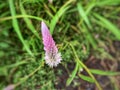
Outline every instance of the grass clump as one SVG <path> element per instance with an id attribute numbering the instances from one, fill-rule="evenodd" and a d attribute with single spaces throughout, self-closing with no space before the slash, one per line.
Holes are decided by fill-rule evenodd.
<path id="1" fill-rule="evenodd" d="M 46 0 L 5 0 L 1 0 L 0 11 L 0 89 L 4 89 L 7 85 L 14 84 L 15 86 L 15 90 L 19 90 L 23 89 L 27 90 L 31 89 L 32 90 L 38 89 L 43 90 L 65 89 L 72 88 L 73 90 L 82 85 L 79 83 L 81 79 L 85 81 L 94 84 L 100 90 L 105 90 L 103 86 L 99 82 L 98 78 L 95 77 L 94 74 L 100 75 L 111 76 L 120 75 L 119 70 L 110 69 L 107 72 L 106 69 L 100 70 L 102 68 L 96 68 L 92 69 L 88 66 L 93 63 L 86 64 L 93 56 L 97 61 L 102 62 L 102 60 L 109 59 L 115 63 L 119 61 L 115 56 L 120 54 L 120 52 L 115 52 L 114 42 L 118 42 L 119 44 L 120 38 L 119 15 L 120 7 L 119 8 L 120 2 L 119 0 L 90 0 L 92 1 L 84 0 L 53 0 L 53 3 L 50 3 Z M 56 42 L 63 59 L 61 64 L 55 68 L 49 68 L 44 62 L 44 53 L 42 40 L 40 28 L 40 23 L 43 19 L 48 26 L 53 37 Z M 113 85 L 111 90 L 119 90 L 119 86 L 114 84 Z M 111 83 L 115 81 L 114 79 L 110 77 Z M 96 65 L 100 65 L 100 63 L 96 63 Z M 113 57 L 111 53 L 114 53 Z"/>

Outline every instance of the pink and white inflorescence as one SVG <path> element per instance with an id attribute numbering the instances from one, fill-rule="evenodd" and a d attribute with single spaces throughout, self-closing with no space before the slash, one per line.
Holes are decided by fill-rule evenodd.
<path id="1" fill-rule="evenodd" d="M 51 67 L 56 67 L 61 61 L 62 60 L 61 55 L 58 51 L 58 50 L 52 37 L 50 33 L 48 28 L 44 22 L 42 20 L 41 25 L 42 35 L 44 47 L 45 53 L 45 60 L 46 64 L 47 64 Z"/>

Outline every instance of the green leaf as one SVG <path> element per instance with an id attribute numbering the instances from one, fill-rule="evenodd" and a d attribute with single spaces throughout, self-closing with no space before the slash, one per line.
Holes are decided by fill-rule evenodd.
<path id="1" fill-rule="evenodd" d="M 25 17 L 23 17 L 24 20 L 27 25 L 27 26 L 32 33 L 39 39 L 40 38 L 32 23 L 31 24 L 31 20 L 29 18 Z M 25 10 L 21 2 L 20 4 L 20 8 L 22 15 L 27 15 Z M 41 20 L 42 20 L 42 19 L 41 18 Z"/>
<path id="2" fill-rule="evenodd" d="M 118 40 L 120 40 L 120 30 L 113 24 L 108 20 L 101 16 L 95 13 L 94 12 L 94 16 L 98 19 L 100 20 L 96 20 L 96 23 L 104 27 L 115 35 Z"/>
<path id="3" fill-rule="evenodd" d="M 101 0 L 97 2 L 97 5 L 100 6 L 113 5 L 120 5 L 120 0 Z"/>
<path id="4" fill-rule="evenodd" d="M 52 35 L 56 24 L 61 16 L 71 7 L 69 6 L 67 6 L 75 0 L 70 0 L 64 4 L 58 11 L 55 15 L 54 17 L 53 15 L 53 17 L 50 24 L 50 31 Z"/>
<path id="5" fill-rule="evenodd" d="M 66 83 L 67 86 L 69 86 L 73 80 L 78 70 L 78 63 L 76 63 L 76 66 L 74 70 L 68 79 Z"/>
<path id="6" fill-rule="evenodd" d="M 80 74 L 79 73 L 79 77 L 84 80 L 88 82 L 93 83 L 95 82 L 91 77 Z"/>
<path id="7" fill-rule="evenodd" d="M 95 40 L 92 35 L 89 31 L 85 25 L 86 24 L 82 24 L 83 27 L 81 27 L 83 32 L 84 35 L 85 33 L 85 38 L 89 41 L 87 42 L 91 42 L 90 43 L 95 50 L 97 47 L 96 41 Z"/>
<path id="8" fill-rule="evenodd" d="M 77 7 L 78 11 L 80 16 L 81 14 L 81 16 L 85 22 L 88 26 L 90 29 L 91 27 L 89 20 L 87 16 L 86 11 L 85 12 L 81 4 L 82 3 L 79 3 L 78 2 Z"/>
<path id="9" fill-rule="evenodd" d="M 112 76 L 116 75 L 120 75 L 120 72 L 107 71 L 100 70 L 96 69 L 90 69 L 91 73 L 101 75 Z"/>
<path id="10" fill-rule="evenodd" d="M 17 19 L 15 18 L 16 14 L 14 5 L 13 0 L 7 0 L 9 1 L 9 5 L 12 18 L 13 16 L 12 21 L 13 27 L 18 36 L 18 37 L 21 41 L 27 52 L 32 56 L 33 56 L 33 54 L 25 41 L 20 31 L 20 30 Z"/>

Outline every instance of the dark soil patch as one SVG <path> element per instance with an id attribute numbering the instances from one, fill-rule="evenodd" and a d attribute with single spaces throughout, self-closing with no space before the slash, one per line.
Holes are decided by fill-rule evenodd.
<path id="1" fill-rule="evenodd" d="M 69 73 L 70 70 L 70 74 L 72 72 L 75 66 L 73 63 L 69 64 L 66 70 L 65 67 L 61 65 L 62 66 L 57 67 L 60 68 L 62 71 L 61 75 L 56 75 L 57 77 L 57 83 L 55 85 L 56 89 L 59 90 L 98 90 L 95 84 L 87 82 L 79 78 L 77 78 L 75 77 L 71 85 L 70 86 L 66 86 L 66 82 L 69 76 L 68 72 Z M 110 48 L 110 52 L 111 54 L 114 58 L 114 60 L 104 59 L 106 60 L 101 60 L 97 59 L 93 56 L 90 56 L 88 60 L 85 63 L 85 65 L 89 68 L 102 70 L 107 71 L 115 71 L 120 72 L 120 42 L 116 41 L 114 41 L 112 51 Z M 115 86 L 119 88 L 119 90 L 120 90 L 120 76 L 106 76 L 94 75 L 97 80 L 101 86 L 103 90 L 114 90 L 115 88 Z M 82 74 L 86 75 L 87 74 L 84 70 L 82 73 Z M 78 84 L 78 85 L 75 86 L 75 82 L 79 83 Z M 55 69 L 55 72 L 57 72 L 57 69 Z"/>

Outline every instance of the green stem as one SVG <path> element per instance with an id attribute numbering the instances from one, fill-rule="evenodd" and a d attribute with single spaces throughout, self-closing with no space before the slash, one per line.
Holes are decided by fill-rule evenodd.
<path id="1" fill-rule="evenodd" d="M 14 19 L 19 18 L 26 18 L 24 17 L 29 18 L 35 19 L 40 21 L 44 20 L 42 18 L 30 15 L 15 15 L 17 16 L 12 16 L 0 18 L 0 21 L 4 21 L 13 19 L 16 18 Z"/>
<path id="2" fill-rule="evenodd" d="M 42 64 L 38 67 L 32 72 L 28 75 L 22 78 L 21 78 L 20 82 L 16 83 L 15 86 L 16 87 L 23 83 L 25 81 L 32 76 L 39 70 L 40 70 L 41 67 L 44 66 L 44 61 L 42 59 L 41 63 Z"/>
<path id="3" fill-rule="evenodd" d="M 76 58 L 76 62 L 80 64 L 87 72 L 95 82 L 95 83 L 99 90 L 103 90 L 102 89 L 98 82 L 95 78 L 90 71 L 83 63 L 83 61 L 82 63 L 80 59 L 79 59 L 77 54 L 73 46 L 69 43 L 69 44 L 71 47 Z"/>

